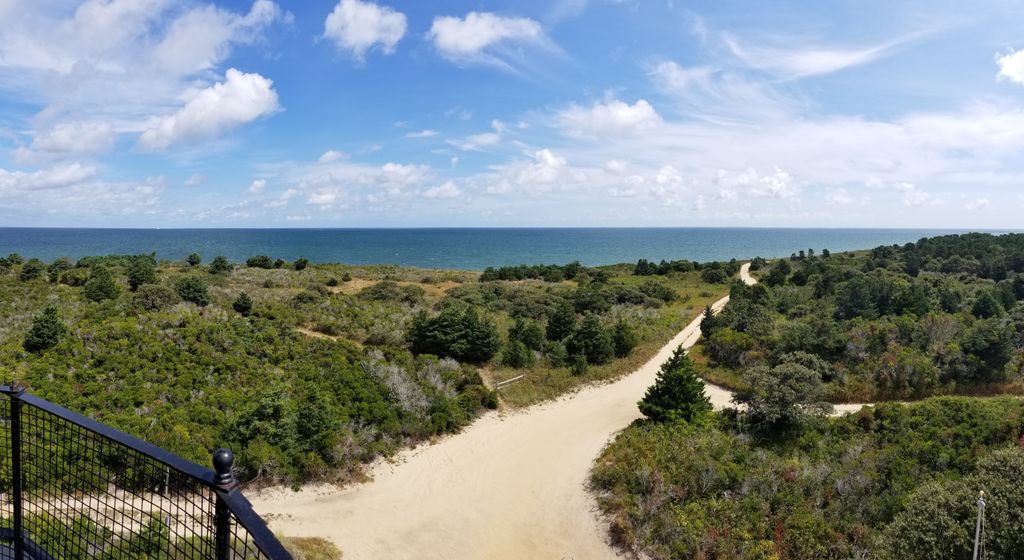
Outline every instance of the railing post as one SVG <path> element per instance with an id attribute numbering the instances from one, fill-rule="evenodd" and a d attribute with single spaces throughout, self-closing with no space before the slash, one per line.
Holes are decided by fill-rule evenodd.
<path id="1" fill-rule="evenodd" d="M 24 556 L 23 503 L 23 476 L 21 456 L 21 437 L 22 433 L 21 424 L 21 396 L 24 392 L 24 388 L 17 388 L 12 381 L 8 394 L 10 398 L 11 429 L 10 434 L 11 448 L 13 525 L 14 537 L 13 541 L 14 549 L 14 560 L 23 560 Z"/>
<path id="2" fill-rule="evenodd" d="M 233 476 L 232 469 L 234 458 L 233 452 L 225 448 L 220 448 L 213 453 L 212 461 L 216 475 L 215 480 L 216 486 L 215 530 L 216 560 L 229 560 L 231 556 L 231 513 L 222 496 L 238 486 Z"/>

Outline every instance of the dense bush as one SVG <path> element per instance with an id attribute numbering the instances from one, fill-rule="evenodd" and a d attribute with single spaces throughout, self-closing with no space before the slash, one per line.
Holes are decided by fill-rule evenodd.
<path id="1" fill-rule="evenodd" d="M 902 246 L 883 246 L 864 253 L 844 254 L 839 258 L 813 255 L 810 251 L 771 263 L 761 285 L 748 288 L 733 284 L 730 303 L 719 317 L 706 316 L 702 323 L 703 353 L 710 357 L 714 368 L 701 369 L 702 374 L 738 389 L 750 385 L 749 377 L 755 366 L 776 367 L 787 353 L 800 352 L 831 365 L 823 378 L 825 395 L 832 401 L 918 398 L 939 393 L 970 391 L 979 385 L 987 392 L 1004 384 L 1010 387 L 1024 377 L 1024 323 L 1008 319 L 1024 308 L 1017 299 L 1024 294 L 1024 274 L 1015 270 L 1024 266 L 1016 257 L 1024 258 L 1024 236 L 1017 234 L 998 236 L 971 234 L 933 238 Z"/>
<path id="2" fill-rule="evenodd" d="M 132 298 L 133 305 L 141 311 L 159 311 L 168 308 L 181 300 L 176 292 L 164 286 L 153 284 L 146 284 L 140 286 L 136 291 Z"/>
<path id="3" fill-rule="evenodd" d="M 598 365 L 606 363 L 613 359 L 615 355 L 614 341 L 611 335 L 601 322 L 598 316 L 588 313 L 583 319 L 579 327 L 569 337 L 566 341 L 566 348 L 570 355 L 585 357 L 588 364 Z"/>
<path id="4" fill-rule="evenodd" d="M 274 264 L 270 256 L 264 255 L 257 255 L 247 259 L 246 266 L 252 268 L 257 268 L 270 269 L 274 268 Z"/>
<path id="5" fill-rule="evenodd" d="M 92 267 L 90 278 L 84 285 L 83 294 L 87 299 L 98 302 L 117 298 L 120 291 L 110 270 L 105 265 L 96 265 Z"/>
<path id="6" fill-rule="evenodd" d="M 207 285 L 202 279 L 196 276 L 186 276 L 178 280 L 175 284 L 175 290 L 178 296 L 183 300 L 197 305 L 201 307 L 208 305 L 211 302 Z"/>
<path id="7" fill-rule="evenodd" d="M 408 341 L 413 352 L 419 354 L 429 354 L 477 363 L 487 361 L 498 352 L 501 342 L 496 326 L 488 317 L 483 316 L 473 307 L 453 304 L 445 307 L 440 313 L 432 317 L 423 311 L 415 317 L 408 332 Z"/>
<path id="8" fill-rule="evenodd" d="M 47 266 L 40 259 L 32 258 L 23 264 L 18 278 L 22 281 L 29 281 L 37 279 L 43 276 L 47 271 Z"/>
<path id="9" fill-rule="evenodd" d="M 151 256 L 140 255 L 132 260 L 128 267 L 127 277 L 129 285 L 132 291 L 137 290 L 142 284 L 152 284 L 157 282 L 156 262 L 155 257 Z"/>
<path id="10" fill-rule="evenodd" d="M 1024 500 L 1020 478 L 1024 454 L 1019 448 L 1024 404 L 1018 399 L 983 400 L 945 397 L 914 405 L 882 404 L 845 417 L 813 420 L 800 429 L 752 436 L 735 423 L 735 414 L 721 414 L 702 424 L 644 422 L 627 428 L 596 462 L 590 479 L 602 509 L 611 521 L 613 541 L 635 553 L 656 560 L 683 558 L 837 558 L 931 559 L 970 558 L 977 491 L 983 487 L 989 494 L 987 545 L 991 557 L 1014 558 L 1024 555 L 1024 544 L 1019 531 Z"/>
<path id="11" fill-rule="evenodd" d="M 208 269 L 211 274 L 220 274 L 231 271 L 231 267 L 229 263 L 225 257 L 221 256 L 216 256 L 211 262 Z"/>

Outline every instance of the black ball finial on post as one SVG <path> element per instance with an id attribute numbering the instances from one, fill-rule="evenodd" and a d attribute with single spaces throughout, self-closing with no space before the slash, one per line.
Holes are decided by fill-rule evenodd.
<path id="1" fill-rule="evenodd" d="M 228 489 L 235 486 L 236 482 L 233 476 L 232 471 L 234 460 L 234 455 L 228 448 L 219 448 L 214 453 L 212 457 L 213 466 L 216 474 L 215 479 L 215 483 L 222 489 Z"/>

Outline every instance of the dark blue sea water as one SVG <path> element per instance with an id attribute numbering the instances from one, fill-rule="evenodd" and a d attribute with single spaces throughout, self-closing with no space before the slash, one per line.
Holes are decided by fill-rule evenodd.
<path id="1" fill-rule="evenodd" d="M 65 255 L 73 259 L 88 255 L 149 253 L 155 251 L 160 259 L 177 260 L 197 251 L 207 261 L 220 254 L 235 262 L 259 253 L 290 260 L 304 256 L 315 262 L 340 262 L 352 264 L 392 264 L 431 268 L 480 269 L 490 266 L 521 264 L 561 264 L 577 260 L 588 266 L 636 261 L 639 257 L 654 260 L 684 259 L 702 261 L 787 256 L 802 249 L 839 251 L 871 248 L 885 244 L 904 243 L 935 235 L 959 232 L 954 230 L 868 229 L 662 228 L 484 229 L 82 229 L 60 228 L 0 228 L 0 256 L 15 252 L 48 260 Z"/>

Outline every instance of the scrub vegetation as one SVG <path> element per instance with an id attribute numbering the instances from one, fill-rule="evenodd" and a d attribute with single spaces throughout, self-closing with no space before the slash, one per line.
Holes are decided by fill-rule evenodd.
<path id="1" fill-rule="evenodd" d="M 26 386 L 32 393 L 92 417 L 205 465 L 213 449 L 223 445 L 235 450 L 241 479 L 258 485 L 297 484 L 312 480 L 340 482 L 361 478 L 364 464 L 406 446 L 463 428 L 484 410 L 500 406 L 494 383 L 525 374 L 524 381 L 502 390 L 506 406 L 524 405 L 560 394 L 579 385 L 629 372 L 712 300 L 726 292 L 727 284 L 703 284 L 695 268 L 655 278 L 634 277 L 632 264 L 595 269 L 578 265 L 503 268 L 474 272 L 292 262 L 257 254 L 242 264 L 195 254 L 181 262 L 158 262 L 153 255 L 98 256 L 48 263 L 11 254 L 0 261 L 0 375 Z M 521 270 L 544 269 L 544 275 L 519 278 Z"/>
<path id="2" fill-rule="evenodd" d="M 677 355 L 663 366 L 656 383 L 638 405 L 645 416 L 624 431 L 601 453 L 590 482 L 608 519 L 613 542 L 640 558 L 777 559 L 829 558 L 970 559 L 979 490 L 987 493 L 985 552 L 990 557 L 1013 558 L 1024 555 L 1024 541 L 1018 528 L 1024 507 L 1024 400 L 1014 396 L 987 398 L 933 395 L 1019 393 L 1024 347 L 1024 235 L 967 234 L 840 255 L 807 251 L 771 263 L 752 261 L 762 282 L 752 287 L 733 283 L 730 303 L 720 316 L 707 312 L 702 323 L 703 342 L 688 356 Z M 697 375 L 734 388 L 737 407 L 711 412 Z M 829 417 L 832 402 L 917 399 L 912 403 L 884 402 L 841 417 Z"/>

